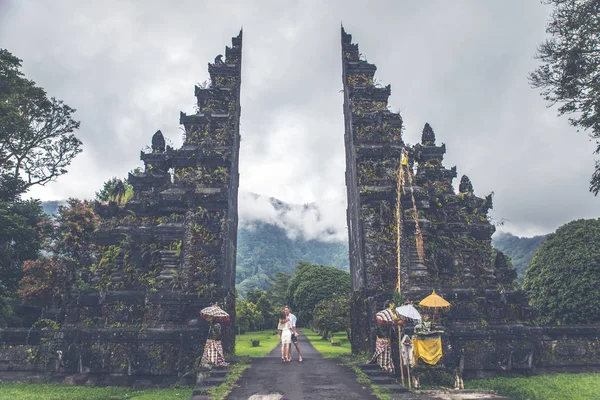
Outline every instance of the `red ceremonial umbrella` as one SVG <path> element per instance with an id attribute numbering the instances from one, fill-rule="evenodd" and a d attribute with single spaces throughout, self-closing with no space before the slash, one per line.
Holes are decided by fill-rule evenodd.
<path id="1" fill-rule="evenodd" d="M 227 322 L 231 320 L 229 314 L 222 309 L 216 304 L 213 305 L 205 308 L 200 311 L 200 316 L 204 319 L 210 321 L 223 322 Z"/>
<path id="2" fill-rule="evenodd" d="M 395 325 L 393 326 L 398 325 L 398 319 L 399 319 L 395 314 L 393 310 L 388 308 L 384 310 L 377 312 L 375 318 L 378 323 L 384 325 L 390 326 Z"/>

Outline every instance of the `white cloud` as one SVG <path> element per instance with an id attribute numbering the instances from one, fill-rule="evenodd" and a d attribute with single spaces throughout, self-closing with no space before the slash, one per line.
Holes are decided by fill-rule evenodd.
<path id="1" fill-rule="evenodd" d="M 346 199 L 341 86 L 340 20 L 352 35 L 369 61 L 378 65 L 377 80 L 392 85 L 391 108 L 401 110 L 406 125 L 405 140 L 415 144 L 426 121 L 432 123 L 439 142 L 447 143 L 446 165 L 468 175 L 481 196 L 494 190 L 495 218 L 509 220 L 504 228 L 518 235 L 550 232 L 571 219 L 598 217 L 598 200 L 586 190 L 594 165 L 593 145 L 584 134 L 578 134 L 527 85 L 526 75 L 538 65 L 532 54 L 544 37 L 549 8 L 537 2 L 510 1 L 484 2 L 475 0 L 419 2 L 384 1 L 374 4 L 355 1 L 307 1 L 292 3 L 272 1 L 183 1 L 174 6 L 157 0 L 138 3 L 118 1 L 91 2 L 33 0 L 0 2 L 0 43 L 24 61 L 24 72 L 53 95 L 77 109 L 84 151 L 71 166 L 69 174 L 43 188 L 32 190 L 30 195 L 44 199 L 91 197 L 110 176 L 124 176 L 138 164 L 139 150 L 150 143 L 151 136 L 158 128 L 176 145 L 182 142 L 178 124 L 179 111 L 191 112 L 194 103 L 193 85 L 208 78 L 206 66 L 244 25 L 242 100 L 241 189 L 299 204 L 317 203 L 321 216 L 289 214 L 286 225 L 302 227 L 317 236 L 333 225 L 344 236 Z M 256 212 L 274 218 L 267 209 L 256 208 Z"/>

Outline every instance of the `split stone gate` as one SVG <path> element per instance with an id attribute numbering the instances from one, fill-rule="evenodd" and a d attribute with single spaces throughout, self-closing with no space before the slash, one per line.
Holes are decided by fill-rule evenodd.
<path id="1" fill-rule="evenodd" d="M 153 135 L 150 150 L 141 153 L 145 171 L 128 176 L 135 195 L 125 204 L 96 204 L 102 222 L 98 234 L 97 268 L 87 278 L 85 290 L 69 293 L 43 311 L 40 318 L 57 321 L 60 329 L 6 328 L 0 332 L 0 378 L 5 380 L 42 379 L 83 384 L 146 385 L 194 384 L 196 367 L 209 327 L 197 314 L 200 309 L 216 301 L 232 316 L 233 323 L 225 325 L 223 343 L 226 352 L 233 349 L 235 336 L 235 267 L 237 226 L 238 172 L 242 40 L 242 31 L 222 55 L 209 64 L 210 86 L 195 88 L 196 113 L 179 115 L 185 131 L 183 146 L 177 149 L 167 146 L 160 130 Z M 387 104 L 392 88 L 375 84 L 376 66 L 361 59 L 358 47 L 342 27 L 341 38 L 343 73 L 346 163 L 347 209 L 352 290 L 352 351 L 372 351 L 374 344 L 374 314 L 392 294 L 397 282 L 396 205 L 400 200 L 402 291 L 408 299 L 419 300 L 435 289 L 454 305 L 446 316 L 443 364 L 450 369 L 460 369 L 464 374 L 481 376 L 513 370 L 530 371 L 537 369 L 595 369 L 598 365 L 598 327 L 532 327 L 525 297 L 512 284 L 515 277 L 501 253 L 492 258 L 491 235 L 495 232 L 487 214 L 492 205 L 492 197 L 478 198 L 468 177 L 462 176 L 457 194 L 451 182 L 457 177 L 456 168 L 444 168 L 445 144 L 438 145 L 431 125 L 425 124 L 420 143 L 409 147 L 402 140 L 403 121 L 400 115 L 389 110 Z M 402 150 L 407 151 L 414 184 L 398 194 L 396 174 Z M 418 258 L 415 233 L 418 226 L 424 238 L 425 259 Z"/>

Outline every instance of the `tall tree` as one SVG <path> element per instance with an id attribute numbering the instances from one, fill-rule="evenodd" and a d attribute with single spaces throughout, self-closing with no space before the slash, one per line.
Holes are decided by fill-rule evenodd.
<path id="1" fill-rule="evenodd" d="M 563 104 L 558 108 L 559 115 L 570 114 L 569 122 L 575 127 L 590 131 L 590 135 L 597 140 L 596 154 L 600 154 L 600 0 L 543 0 L 543 2 L 554 6 L 546 32 L 551 36 L 539 46 L 536 56 L 543 64 L 529 75 L 530 84 L 535 88 L 542 88 L 541 93 L 551 106 L 557 103 Z M 597 195 L 600 191 L 600 161 L 596 161 L 595 171 L 590 181 L 590 191 Z"/>
<path id="2" fill-rule="evenodd" d="M 322 300 L 334 298 L 342 294 L 350 291 L 350 273 L 333 267 L 300 263 L 297 270 L 290 283 L 288 290 L 288 300 L 293 312 L 297 315 L 299 324 L 306 326 L 312 319 L 314 309 L 317 303 Z"/>
<path id="3" fill-rule="evenodd" d="M 82 142 L 72 133 L 79 128 L 80 123 L 71 117 L 75 110 L 54 97 L 48 98 L 45 90 L 37 86 L 34 81 L 27 79 L 21 71 L 21 60 L 3 48 L 0 52 L 0 194 L 4 200 L 13 199 L 34 185 L 43 185 L 66 173 L 66 168 L 81 151 Z"/>
<path id="4" fill-rule="evenodd" d="M 529 297 L 531 304 L 539 309 L 542 321 L 552 323 L 585 323 L 600 322 L 600 259 L 600 219 L 585 220 L 581 219 L 569 223 L 558 228 L 556 232 L 549 235 L 536 252 L 525 274 L 523 288 Z"/>

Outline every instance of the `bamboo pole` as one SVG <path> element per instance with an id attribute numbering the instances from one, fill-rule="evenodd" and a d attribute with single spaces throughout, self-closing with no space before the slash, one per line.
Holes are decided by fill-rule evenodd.
<path id="1" fill-rule="evenodd" d="M 410 390 L 412 387 L 411 382 L 410 367 L 410 363 L 408 363 L 407 366 L 407 372 L 408 386 Z"/>
<path id="2" fill-rule="evenodd" d="M 398 332 L 399 352 L 399 363 L 401 374 L 401 381 L 403 386 L 405 385 L 404 378 L 403 358 L 402 355 L 402 345 L 401 341 L 402 337 L 402 331 L 403 329 L 402 325 L 398 325 Z"/>
<path id="3" fill-rule="evenodd" d="M 397 243 L 397 289 L 399 294 L 401 294 L 401 247 L 402 225 L 401 203 L 402 189 L 404 184 L 403 165 L 403 158 L 405 155 L 404 149 L 401 154 L 397 176 L 397 197 L 396 201 Z M 405 385 L 404 378 L 403 360 L 402 353 L 402 346 L 401 342 L 402 336 L 402 325 L 398 324 L 398 336 L 399 364 L 401 375 L 401 381 L 403 386 Z M 400 306 L 399 304 L 395 306 Z"/>
<path id="4" fill-rule="evenodd" d="M 404 183 L 404 175 L 402 158 L 404 157 L 404 149 L 400 158 L 400 163 L 397 174 L 397 195 L 396 206 L 397 244 L 397 289 L 400 295 L 401 293 L 401 247 L 402 225 L 401 204 L 401 200 L 402 190 Z"/>

